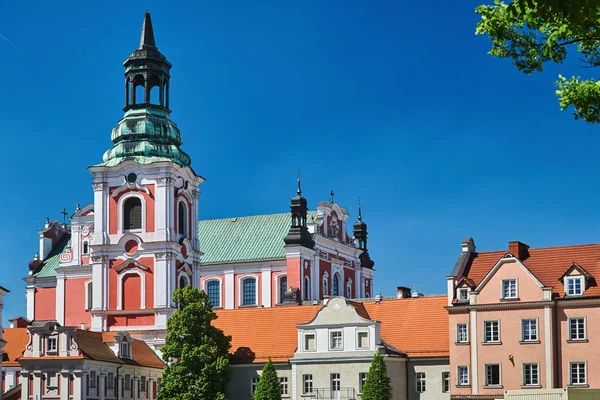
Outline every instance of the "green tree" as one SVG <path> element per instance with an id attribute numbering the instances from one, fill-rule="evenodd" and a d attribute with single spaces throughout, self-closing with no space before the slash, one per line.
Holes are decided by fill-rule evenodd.
<path id="1" fill-rule="evenodd" d="M 210 323 L 218 317 L 214 312 L 206 294 L 188 286 L 174 291 L 174 300 L 180 307 L 167 322 L 167 335 L 165 343 L 162 349 L 163 359 L 171 361 L 164 371 L 157 400 L 165 400 L 226 399 L 224 392 L 225 386 L 229 378 L 229 366 L 228 353 L 230 346 L 231 337 L 224 335 L 223 331 L 215 327 Z"/>
<path id="2" fill-rule="evenodd" d="M 380 353 L 376 353 L 373 357 L 369 371 L 366 378 L 366 381 L 363 387 L 361 400 L 388 400 L 392 398 L 392 390 L 389 376 L 387 374 L 387 369 L 383 357 Z"/>
<path id="3" fill-rule="evenodd" d="M 481 5 L 476 8 L 476 12 L 481 18 L 476 27 L 476 34 L 486 34 L 490 38 L 492 47 L 488 54 L 501 58 L 511 58 L 517 70 L 527 74 L 543 71 L 543 65 L 549 62 L 562 63 L 567 57 L 568 51 L 576 52 L 583 68 L 600 67 L 600 0 L 515 0 L 508 4 L 498 0 L 492 5 Z M 562 110 L 573 107 L 575 119 L 581 119 L 590 123 L 600 123 L 600 81 L 594 78 L 566 77 L 559 75 L 555 84 L 557 88 L 556 93 Z"/>
<path id="4" fill-rule="evenodd" d="M 264 366 L 254 396 L 254 400 L 281 400 L 281 386 L 276 371 L 270 358 Z"/>

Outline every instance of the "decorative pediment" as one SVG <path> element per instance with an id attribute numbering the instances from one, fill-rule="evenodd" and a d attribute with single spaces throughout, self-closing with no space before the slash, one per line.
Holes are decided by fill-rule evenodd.
<path id="1" fill-rule="evenodd" d="M 151 196 L 151 194 L 149 190 L 146 186 L 141 185 L 136 182 L 131 183 L 129 182 L 123 182 L 125 183 L 121 186 L 113 190 L 111 194 L 112 197 L 116 198 L 121 194 L 127 191 L 131 191 L 134 190 L 138 191 L 143 192 Z"/>
<path id="2" fill-rule="evenodd" d="M 459 288 L 467 288 L 474 289 L 476 288 L 476 284 L 475 283 L 472 279 L 465 277 L 463 277 L 457 282 L 456 287 Z"/>
<path id="3" fill-rule="evenodd" d="M 574 271 L 579 275 L 583 276 L 586 280 L 590 280 L 594 277 L 584 268 L 580 265 L 576 263 L 573 263 L 563 274 L 559 279 L 559 281 L 564 283 L 564 279 L 568 276 L 575 275 L 577 274 L 573 274 Z"/>
<path id="4" fill-rule="evenodd" d="M 116 272 L 120 272 L 126 269 L 133 268 L 138 268 L 145 271 L 149 271 L 151 269 L 135 260 L 129 260 L 118 266 L 114 268 Z"/>
<path id="5" fill-rule="evenodd" d="M 298 325 L 299 328 L 308 329 L 320 326 L 343 325 L 350 325 L 354 324 L 359 325 L 371 325 L 377 323 L 377 321 L 366 318 L 368 315 L 364 309 L 359 310 L 360 304 L 355 307 L 348 302 L 344 297 L 332 297 L 317 313 L 313 319 L 307 323 Z"/>

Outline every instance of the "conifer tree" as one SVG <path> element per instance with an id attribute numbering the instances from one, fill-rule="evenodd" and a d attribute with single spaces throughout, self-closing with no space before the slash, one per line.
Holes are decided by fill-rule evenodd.
<path id="1" fill-rule="evenodd" d="M 392 398 L 392 390 L 389 376 L 387 375 L 387 371 L 383 356 L 379 353 L 376 353 L 373 358 L 362 392 L 361 400 L 388 400 Z"/>
<path id="2" fill-rule="evenodd" d="M 276 371 L 270 358 L 262 370 L 262 374 L 259 380 L 254 396 L 254 400 L 281 400 L 281 386 Z"/>
<path id="3" fill-rule="evenodd" d="M 161 383 L 161 387 L 157 397 L 158 400 L 176 400 L 209 399 L 225 400 L 224 390 L 229 377 L 229 366 L 228 353 L 230 346 L 231 336 L 225 336 L 222 331 L 211 324 L 217 317 L 213 310 L 207 295 L 190 286 L 174 291 L 174 300 L 180 307 L 167 322 L 167 336 L 162 351 L 163 359 L 170 361 L 164 370 Z"/>

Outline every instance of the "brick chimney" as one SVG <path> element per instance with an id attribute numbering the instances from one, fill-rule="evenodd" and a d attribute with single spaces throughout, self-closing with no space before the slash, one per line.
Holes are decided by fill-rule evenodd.
<path id="1" fill-rule="evenodd" d="M 519 241 L 512 241 L 508 243 L 508 249 L 510 253 L 511 253 L 520 260 L 523 261 L 529 257 L 529 251 L 528 253 L 529 246 Z"/>

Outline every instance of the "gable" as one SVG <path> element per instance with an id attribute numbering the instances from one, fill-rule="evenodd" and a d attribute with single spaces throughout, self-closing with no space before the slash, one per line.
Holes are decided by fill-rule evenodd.
<path id="1" fill-rule="evenodd" d="M 544 299 L 544 294 L 542 289 L 544 286 L 526 266 L 517 259 L 513 257 L 505 257 L 498 261 L 488 274 L 476 289 L 478 293 L 477 304 L 493 303 L 497 303 L 502 300 L 503 294 L 503 280 L 516 280 L 517 296 L 520 301 L 540 301 Z"/>
<path id="2" fill-rule="evenodd" d="M 363 318 L 359 313 L 356 308 L 347 302 L 345 298 L 339 297 L 332 297 L 327 303 L 327 304 L 318 311 L 314 319 L 307 323 L 299 325 L 297 326 L 304 329 L 313 328 L 320 326 L 339 325 L 372 325 L 375 321 Z"/>

